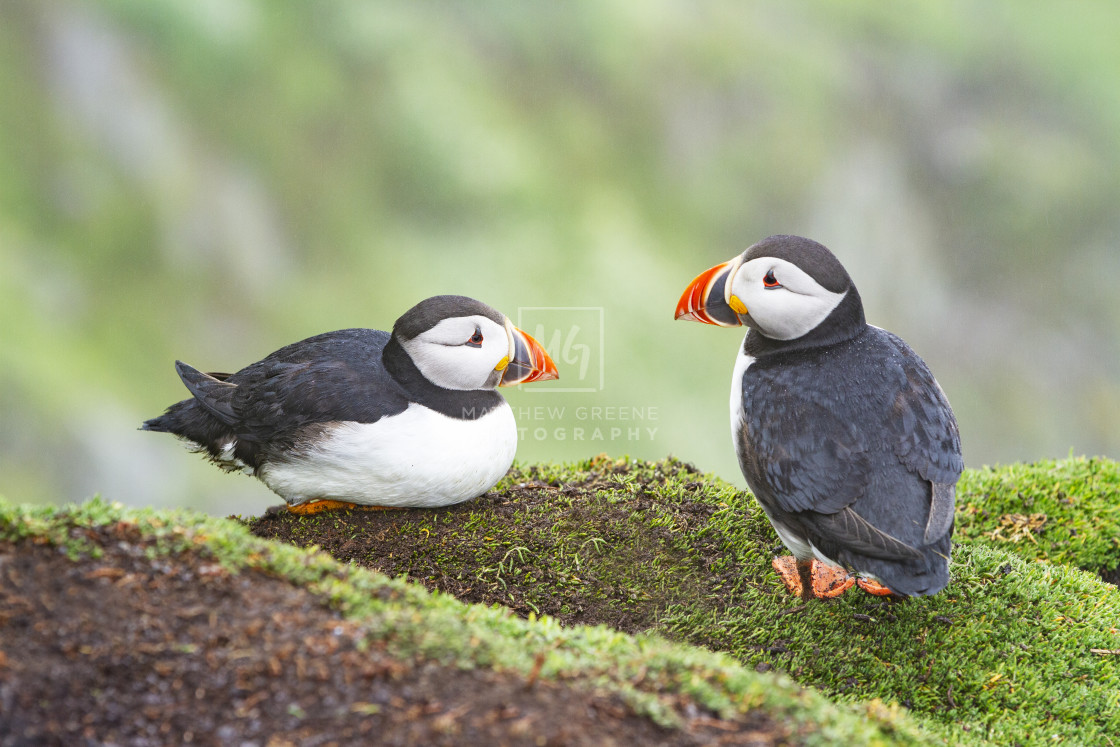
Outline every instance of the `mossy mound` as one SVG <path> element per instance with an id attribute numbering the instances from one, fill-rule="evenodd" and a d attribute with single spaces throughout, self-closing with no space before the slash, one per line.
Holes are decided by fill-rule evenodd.
<path id="1" fill-rule="evenodd" d="M 600 460 L 577 467 L 545 466 L 512 471 L 493 491 L 476 500 L 446 509 L 333 513 L 305 519 L 281 511 L 254 520 L 250 526 L 256 534 L 302 545 L 317 545 L 338 559 L 371 567 L 392 576 L 405 576 L 465 601 L 504 605 L 524 616 L 547 615 L 564 624 L 605 624 L 628 633 L 654 628 L 666 609 L 686 606 L 701 596 L 733 606 L 743 584 L 751 580 L 740 571 L 742 559 L 730 547 L 744 548 L 758 565 L 767 563 L 774 534 L 764 522 L 744 523 L 745 511 L 754 511 L 749 498 L 725 483 L 714 488 L 691 466 L 674 461 L 646 464 Z"/>
<path id="2" fill-rule="evenodd" d="M 630 631 L 651 630 L 677 640 L 725 651 L 753 670 L 780 670 L 843 701 L 900 703 L 910 709 L 930 732 L 952 743 L 989 740 L 1004 745 L 1056 741 L 1091 744 L 1120 732 L 1120 657 L 1110 653 L 1120 648 L 1120 590 L 1067 565 L 1031 562 L 986 540 L 964 538 L 954 552 L 951 585 L 938 596 L 893 603 L 852 591 L 834 602 L 802 605 L 788 596 L 769 565 L 779 541 L 750 495 L 675 460 L 650 463 L 600 458 L 572 465 L 544 465 L 516 469 L 489 494 L 470 503 L 435 511 L 349 512 L 311 517 L 274 514 L 250 522 L 255 533 L 296 543 L 321 546 L 337 558 L 410 579 L 471 601 L 504 605 L 529 618 L 545 614 L 565 623 L 604 623 Z M 1071 489 L 1040 481 L 1040 492 L 1070 494 Z M 963 484 L 969 494 L 981 478 L 970 474 Z M 1097 466 L 1115 472 L 1115 464 L 1101 461 Z"/>
<path id="3" fill-rule="evenodd" d="M 1009 550 L 1022 558 L 1071 565 L 1097 574 L 1112 584 L 1120 584 L 1120 463 L 1106 459 L 1082 457 L 965 471 L 959 486 L 956 535 L 958 541 L 981 541 Z"/>
<path id="4" fill-rule="evenodd" d="M 274 737 L 306 743 L 334 738 L 363 741 L 377 734 L 379 743 L 640 744 L 917 744 L 929 741 L 902 709 L 874 702 L 840 706 L 780 675 L 753 672 L 726 655 L 675 643 L 653 635 L 631 636 L 606 627 L 562 626 L 550 618 L 523 620 L 502 607 L 473 605 L 310 551 L 251 536 L 239 523 L 182 512 L 134 511 L 96 501 L 60 509 L 19 507 L 0 500 L 0 701 L 0 734 L 27 741 L 228 742 Z"/>

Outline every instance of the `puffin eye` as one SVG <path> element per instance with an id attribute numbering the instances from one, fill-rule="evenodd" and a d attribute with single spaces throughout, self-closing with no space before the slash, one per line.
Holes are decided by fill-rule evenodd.
<path id="1" fill-rule="evenodd" d="M 472 347 L 481 347 L 483 340 L 483 336 L 480 330 L 476 328 L 475 332 L 469 339 L 465 344 Z"/>
<path id="2" fill-rule="evenodd" d="M 782 286 L 775 277 L 772 269 L 766 273 L 763 279 L 764 288 L 777 288 Z"/>

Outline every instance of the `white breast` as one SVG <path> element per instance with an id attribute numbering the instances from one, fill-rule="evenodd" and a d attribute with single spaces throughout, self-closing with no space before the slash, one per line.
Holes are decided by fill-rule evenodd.
<path id="1" fill-rule="evenodd" d="M 396 507 L 428 507 L 449 505 L 479 496 L 494 485 L 510 468 L 516 451 L 517 431 L 511 408 L 505 402 L 477 420 L 454 419 L 414 403 L 403 413 L 368 424 L 347 422 L 331 424 L 320 443 L 285 462 L 266 464 L 257 474 L 270 488 L 294 505 L 314 499 L 331 499 L 360 504 Z"/>
<path id="2" fill-rule="evenodd" d="M 744 422 L 743 382 L 744 376 L 749 366 L 754 362 L 755 358 L 747 354 L 740 345 L 732 376 L 730 398 L 730 420 L 733 443 L 737 443 L 740 431 Z"/>

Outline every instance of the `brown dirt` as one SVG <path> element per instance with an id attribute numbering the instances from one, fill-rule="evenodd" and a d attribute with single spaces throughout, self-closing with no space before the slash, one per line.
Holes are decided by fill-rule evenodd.
<path id="1" fill-rule="evenodd" d="M 1098 574 L 1103 581 L 1120 587 L 1120 566 L 1109 569 L 1103 568 L 1103 567 L 1098 570 Z"/>
<path id="2" fill-rule="evenodd" d="M 105 551 L 100 558 L 73 562 L 55 548 L 31 542 L 0 543 L 0 745 L 148 744 L 425 744 L 600 745 L 785 744 L 788 732 L 761 712 L 737 721 L 717 720 L 683 700 L 676 704 L 687 725 L 680 730 L 662 729 L 615 698 L 572 682 L 532 681 L 518 673 L 450 668 L 428 661 L 402 660 L 365 641 L 360 627 L 327 608 L 319 598 L 285 581 L 253 571 L 232 575 L 197 551 L 162 557 L 132 527 L 121 525 L 87 533 Z"/>

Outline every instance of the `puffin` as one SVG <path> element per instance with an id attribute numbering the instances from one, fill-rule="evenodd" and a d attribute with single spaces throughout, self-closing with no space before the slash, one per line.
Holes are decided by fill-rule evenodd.
<path id="1" fill-rule="evenodd" d="M 143 422 L 141 430 L 173 433 L 224 470 L 251 474 L 284 499 L 289 512 L 306 515 L 326 510 L 433 507 L 455 504 L 485 493 L 509 470 L 516 452 L 517 431 L 512 409 L 496 388 L 559 378 L 555 365 L 541 344 L 492 307 L 466 296 L 440 295 L 421 301 L 397 319 L 391 332 L 358 328 L 328 332 L 288 345 L 234 373 L 205 373 L 178 360 L 174 366 L 191 397 L 170 406 L 163 415 Z"/>
<path id="2" fill-rule="evenodd" d="M 846 269 L 830 250 L 818 242 L 798 236 L 775 235 L 758 242 L 733 259 L 706 270 L 690 283 L 678 302 L 674 318 L 725 327 L 748 327 L 734 364 L 730 401 L 732 439 L 745 480 L 790 555 L 772 560 L 788 591 L 805 599 L 837 597 L 855 583 L 872 594 L 900 598 L 936 594 L 948 584 L 956 485 L 963 468 L 959 428 L 947 397 L 924 361 L 900 337 L 866 322 L 861 298 Z"/>

